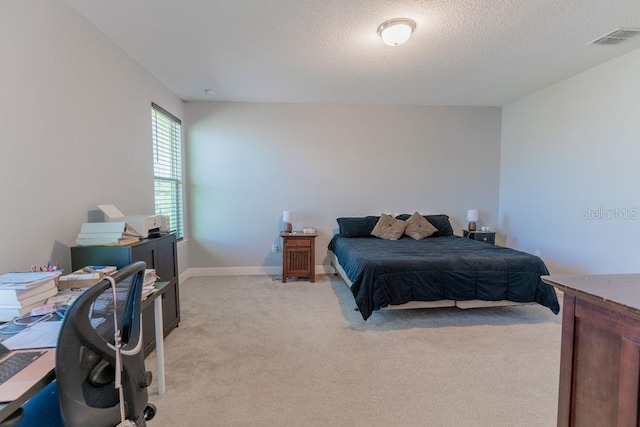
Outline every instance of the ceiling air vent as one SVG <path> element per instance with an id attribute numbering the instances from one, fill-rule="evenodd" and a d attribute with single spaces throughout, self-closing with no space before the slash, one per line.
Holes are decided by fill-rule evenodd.
<path id="1" fill-rule="evenodd" d="M 623 42 L 628 39 L 640 34 L 640 29 L 634 28 L 619 28 L 608 33 L 587 44 L 600 45 L 615 45 Z"/>

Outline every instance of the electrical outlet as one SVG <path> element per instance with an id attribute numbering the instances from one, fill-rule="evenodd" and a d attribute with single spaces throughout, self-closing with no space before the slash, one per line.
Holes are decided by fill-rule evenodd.
<path id="1" fill-rule="evenodd" d="M 279 248 L 277 244 L 278 243 L 273 243 L 271 249 L 272 252 L 279 252 Z"/>
<path id="2" fill-rule="evenodd" d="M 539 249 L 536 249 L 535 252 L 535 256 L 536 256 L 540 257 L 541 253 Z"/>

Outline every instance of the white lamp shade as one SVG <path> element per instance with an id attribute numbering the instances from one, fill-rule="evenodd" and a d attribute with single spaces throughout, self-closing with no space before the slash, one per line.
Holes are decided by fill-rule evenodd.
<path id="1" fill-rule="evenodd" d="M 467 215 L 467 221 L 469 221 L 473 222 L 478 221 L 478 210 L 468 210 Z"/>
<path id="2" fill-rule="evenodd" d="M 390 46 L 398 46 L 407 42 L 415 28 L 415 22 L 408 19 L 394 19 L 381 24 L 378 29 L 378 33 L 382 39 L 384 43 Z"/>
<path id="3" fill-rule="evenodd" d="M 287 210 L 288 211 L 283 211 L 283 222 L 289 223 L 293 222 L 293 211 L 289 211 Z"/>

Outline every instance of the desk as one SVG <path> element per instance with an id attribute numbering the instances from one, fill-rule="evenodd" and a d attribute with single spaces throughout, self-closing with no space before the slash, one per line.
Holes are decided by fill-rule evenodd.
<path id="1" fill-rule="evenodd" d="M 55 366 L 53 365 L 48 373 L 47 373 L 36 383 L 24 393 L 20 397 L 19 399 L 6 403 L 0 403 L 0 421 L 4 420 L 17 410 L 32 397 L 36 394 L 48 384 L 52 382 L 55 378 Z M 9 325 L 5 331 L 0 333 L 0 338 L 7 339 L 15 334 L 6 333 L 6 331 L 22 330 L 25 326 Z M 51 320 L 60 320 L 59 319 L 56 314 Z"/>
<path id="2" fill-rule="evenodd" d="M 542 280 L 564 292 L 563 309 L 558 412 L 557 426 L 636 426 L 639 418 L 640 378 L 640 274 L 619 274 L 613 275 L 569 276 L 542 276 Z"/>
<path id="3" fill-rule="evenodd" d="M 19 399 L 6 403 L 0 403 L 0 421 L 4 420 L 17 410 L 31 398 L 55 379 L 55 367 L 52 367 L 48 374 L 35 384 L 31 388 L 21 395 Z"/>
<path id="4" fill-rule="evenodd" d="M 158 394 L 165 394 L 164 346 L 162 296 L 170 282 L 156 282 L 156 291 L 147 297 L 142 303 L 143 308 L 150 304 L 154 305 L 155 341 L 155 346 L 157 358 L 157 374 Z M 55 379 L 55 365 L 42 379 L 33 386 L 18 399 L 8 403 L 0 403 L 0 421 L 4 420 L 12 414 L 38 392 Z M 13 334 L 0 333 L 0 337 L 6 339 Z M 52 320 L 59 320 L 56 314 Z M 20 329 L 17 325 L 15 328 Z"/>
<path id="5" fill-rule="evenodd" d="M 164 338 L 162 296 L 169 289 L 170 282 L 156 282 L 156 291 L 148 296 L 142 303 L 142 310 L 144 310 L 147 305 L 153 303 L 154 309 L 155 346 L 157 359 L 157 373 L 158 393 L 159 395 L 164 394 L 165 390 L 164 350 Z"/>

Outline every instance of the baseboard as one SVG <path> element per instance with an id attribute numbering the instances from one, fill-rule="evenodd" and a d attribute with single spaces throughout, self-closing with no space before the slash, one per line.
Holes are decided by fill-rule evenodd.
<path id="1" fill-rule="evenodd" d="M 230 276 L 270 275 L 279 276 L 282 274 L 282 268 L 279 266 L 263 266 L 259 267 L 225 267 L 203 268 L 189 268 L 179 275 L 180 282 L 183 282 L 192 277 Z M 316 274 L 333 274 L 334 270 L 332 266 L 328 265 L 316 265 Z"/>
<path id="2" fill-rule="evenodd" d="M 182 283 L 191 277 L 192 277 L 191 272 L 192 269 L 188 269 L 183 272 L 179 274 L 178 279 L 179 279 L 179 283 Z"/>

